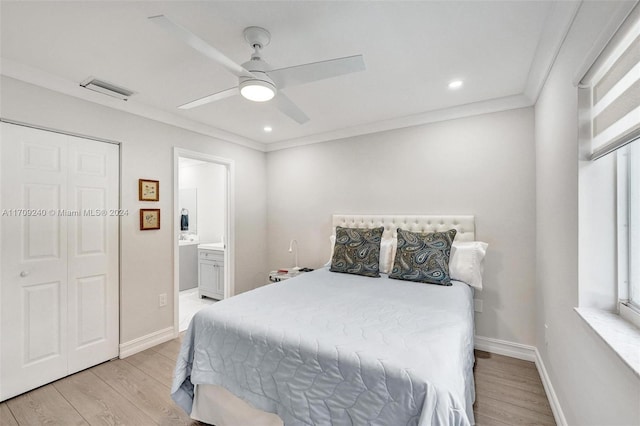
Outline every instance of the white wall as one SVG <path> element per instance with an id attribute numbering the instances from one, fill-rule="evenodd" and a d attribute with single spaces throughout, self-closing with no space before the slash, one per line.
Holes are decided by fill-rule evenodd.
<path id="1" fill-rule="evenodd" d="M 235 160 L 236 169 L 235 188 L 236 261 L 235 286 L 237 294 L 264 284 L 266 271 L 266 161 L 264 153 L 81 100 L 2 76 L 0 82 L 2 91 L 1 108 L 3 118 L 90 136 L 121 141 L 121 207 L 130 211 L 121 221 L 121 344 L 173 325 L 173 231 L 172 222 L 180 219 L 173 215 L 173 150 L 174 146 Z M 162 210 L 162 229 L 157 231 L 139 231 L 138 209 L 151 204 Z M 160 180 L 160 201 L 156 203 L 138 202 L 138 178 Z M 158 307 L 159 293 L 167 293 L 169 303 L 163 308 Z"/>
<path id="2" fill-rule="evenodd" d="M 569 425 L 637 425 L 640 421 L 640 380 L 602 341 L 572 309 L 578 305 L 578 240 L 578 93 L 572 81 L 596 40 L 600 32 L 612 15 L 614 2 L 583 2 L 536 105 L 536 217 L 537 277 L 536 281 L 537 333 L 536 343 Z M 545 323 L 548 330 L 545 344 Z"/>
<path id="3" fill-rule="evenodd" d="M 299 243 L 299 266 L 318 267 L 327 261 L 330 253 L 331 215 L 335 213 L 354 214 L 472 214 L 476 216 L 477 239 L 489 242 L 485 273 L 484 290 L 475 296 L 484 301 L 484 312 L 477 315 L 477 334 L 532 345 L 535 340 L 534 296 L 535 216 L 534 116 L 532 108 L 520 109 L 368 135 L 268 153 L 268 187 L 269 265 L 271 269 L 293 266 L 293 257 L 288 252 L 289 240 L 295 238 Z"/>
<path id="4" fill-rule="evenodd" d="M 613 312 L 617 309 L 618 296 L 617 267 L 617 240 L 616 153 L 612 153 L 596 161 L 579 161 L 579 269 L 579 306 L 601 309 Z"/>
<path id="5" fill-rule="evenodd" d="M 206 243 L 217 242 L 221 241 L 224 235 L 225 221 L 225 204 L 226 168 L 222 165 L 211 163 L 202 163 L 197 165 L 180 166 L 179 171 L 180 178 L 179 181 L 180 189 L 187 188 L 193 188 L 197 189 L 197 207 L 196 218 L 197 222 L 196 227 L 200 243 Z"/>

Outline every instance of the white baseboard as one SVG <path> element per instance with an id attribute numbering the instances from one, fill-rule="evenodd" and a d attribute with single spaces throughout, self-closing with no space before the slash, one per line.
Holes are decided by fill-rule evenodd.
<path id="1" fill-rule="evenodd" d="M 174 327 L 169 327 L 132 340 L 119 345 L 120 354 L 119 355 L 120 358 L 125 358 L 152 347 L 178 337 L 178 333 L 174 331 Z"/>
<path id="2" fill-rule="evenodd" d="M 481 336 L 475 336 L 475 342 L 474 346 L 476 349 L 497 354 L 533 362 L 536 360 L 535 351 L 536 353 L 536 348 L 532 346 Z"/>
<path id="3" fill-rule="evenodd" d="M 536 347 L 535 352 L 535 363 L 540 376 L 548 399 L 557 425 L 560 426 L 567 426 L 568 424 L 552 384 L 541 356 Z"/>

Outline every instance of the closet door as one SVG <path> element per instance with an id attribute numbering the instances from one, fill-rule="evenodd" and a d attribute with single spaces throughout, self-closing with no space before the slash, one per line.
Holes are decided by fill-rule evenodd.
<path id="1" fill-rule="evenodd" d="M 0 400 L 6 399 L 118 355 L 118 216 L 104 216 L 100 211 L 94 216 L 80 207 L 87 204 L 87 209 L 108 209 L 114 198 L 117 209 L 118 187 L 118 146 L 0 122 L 1 139 L 0 150 L 0 262 Z"/>
<path id="2" fill-rule="evenodd" d="M 68 217 L 68 288 L 69 374 L 118 356 L 119 331 L 118 322 L 119 289 L 118 284 L 118 236 L 119 230 L 118 209 L 119 203 L 118 184 L 119 180 L 118 149 L 116 145 L 72 137 L 68 137 L 69 143 L 68 188 L 68 208 L 81 215 Z"/>
<path id="3" fill-rule="evenodd" d="M 1 221 L 0 238 L 1 242 L 0 327 L 1 336 L 0 355 L 0 400 L 67 375 L 67 220 L 50 212 L 65 208 L 67 193 L 67 160 L 68 156 L 66 136 L 49 132 L 45 140 L 39 132 L 29 128 L 2 123 L 1 155 Z"/>

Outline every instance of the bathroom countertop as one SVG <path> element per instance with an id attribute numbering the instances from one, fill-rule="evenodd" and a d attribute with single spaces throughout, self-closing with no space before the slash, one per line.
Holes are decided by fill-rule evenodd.
<path id="1" fill-rule="evenodd" d="M 195 245 L 199 245 L 201 243 L 198 241 L 193 241 L 183 240 L 179 240 L 179 246 Z"/>
<path id="2" fill-rule="evenodd" d="M 219 242 L 217 243 L 208 243 L 200 244 L 198 245 L 198 249 L 214 250 L 223 251 L 224 251 L 225 248 L 223 243 Z"/>

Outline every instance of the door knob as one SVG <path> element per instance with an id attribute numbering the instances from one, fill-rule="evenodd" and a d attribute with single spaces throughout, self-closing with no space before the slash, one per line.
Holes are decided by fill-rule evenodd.
<path id="1" fill-rule="evenodd" d="M 20 277 L 27 277 L 29 274 L 29 272 L 27 271 L 21 271 L 20 273 Z"/>

